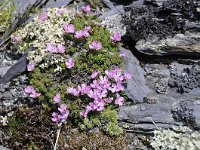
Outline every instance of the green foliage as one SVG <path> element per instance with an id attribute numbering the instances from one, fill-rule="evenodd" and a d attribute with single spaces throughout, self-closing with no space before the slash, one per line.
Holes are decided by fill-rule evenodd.
<path id="1" fill-rule="evenodd" d="M 5 33 L 10 25 L 11 21 L 12 13 L 15 9 L 15 6 L 13 1 L 11 0 L 2 0 L 0 3 L 0 37 Z"/>
<path id="2" fill-rule="evenodd" d="M 21 121 L 20 119 L 16 119 L 15 117 L 12 117 L 8 118 L 8 128 L 9 134 L 11 134 L 13 138 L 19 138 L 21 135 L 21 131 L 20 127 Z"/>
<path id="3" fill-rule="evenodd" d="M 119 125 L 112 122 L 110 122 L 110 123 L 106 125 L 106 131 L 109 135 L 114 136 L 118 136 L 122 134 L 123 133 L 123 129 L 122 128 L 118 126 Z"/>
<path id="4" fill-rule="evenodd" d="M 103 5 L 102 0 L 89 0 L 90 5 L 94 8 L 100 7 L 98 8 L 103 8 Z"/>
<path id="5" fill-rule="evenodd" d="M 61 96 L 62 102 L 66 103 L 68 108 L 70 112 L 70 116 L 68 119 L 68 123 L 72 125 L 79 125 L 80 129 L 84 130 L 105 125 L 106 127 L 105 131 L 109 134 L 114 136 L 123 133 L 122 129 L 118 125 L 117 119 L 118 119 L 116 108 L 113 106 L 105 106 L 103 113 L 92 112 L 89 114 L 88 119 L 84 119 L 80 116 L 80 112 L 85 109 L 86 105 L 92 100 L 85 96 L 76 97 L 66 93 L 66 88 L 79 85 L 85 83 L 87 84 L 91 82 L 91 73 L 98 70 L 104 74 L 105 70 L 111 69 L 115 66 L 122 67 L 122 59 L 119 55 L 118 50 L 119 44 L 113 43 L 110 39 L 110 33 L 105 27 L 100 25 L 98 20 L 95 16 L 81 15 L 82 16 L 77 15 L 70 23 L 74 25 L 76 31 L 85 28 L 85 26 L 91 26 L 90 35 L 89 37 L 80 39 L 75 39 L 72 35 L 68 34 L 64 34 L 65 45 L 67 45 L 66 52 L 71 58 L 76 54 L 75 62 L 75 66 L 71 69 L 67 69 L 65 64 L 62 62 L 55 64 L 51 64 L 45 68 L 39 67 L 40 63 L 30 74 L 29 83 L 34 86 L 35 90 L 41 94 L 39 100 L 44 108 L 49 111 L 53 111 L 57 109 L 59 104 L 55 105 L 53 102 L 53 98 L 58 92 Z M 95 40 L 101 42 L 103 47 L 102 49 L 97 51 L 89 49 L 89 44 Z M 54 71 L 58 65 L 63 69 L 59 72 Z M 41 64 L 45 62 L 44 60 Z"/>

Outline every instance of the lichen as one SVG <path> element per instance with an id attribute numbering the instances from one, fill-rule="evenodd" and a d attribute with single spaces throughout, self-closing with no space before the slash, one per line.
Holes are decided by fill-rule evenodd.
<path id="1" fill-rule="evenodd" d="M 180 150 L 192 150 L 199 149 L 200 145 L 199 140 L 200 142 L 200 134 L 198 131 L 194 131 L 190 129 L 187 127 L 181 127 L 177 128 L 174 128 L 174 130 L 167 129 L 163 129 L 155 131 L 154 130 L 154 135 L 150 140 L 150 145 L 156 150 L 175 150 L 173 149 Z"/>

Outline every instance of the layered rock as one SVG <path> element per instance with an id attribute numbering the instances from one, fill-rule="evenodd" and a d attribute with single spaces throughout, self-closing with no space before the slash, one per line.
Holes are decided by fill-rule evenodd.
<path id="1" fill-rule="evenodd" d="M 160 1 L 154 0 L 144 0 L 142 7 L 133 7 L 128 20 L 125 20 L 127 26 L 127 30 L 132 38 L 136 43 L 136 49 L 141 52 L 150 55 L 173 55 L 196 56 L 200 56 L 200 21 L 199 23 L 200 18 L 200 14 L 199 9 L 200 5 L 199 1 L 195 0 L 158 0 Z"/>

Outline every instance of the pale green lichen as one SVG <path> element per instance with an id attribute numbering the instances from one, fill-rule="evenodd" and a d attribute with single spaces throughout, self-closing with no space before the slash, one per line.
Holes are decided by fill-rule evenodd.
<path id="1" fill-rule="evenodd" d="M 50 43 L 64 44 L 65 42 L 63 38 L 63 33 L 64 35 L 63 29 L 63 25 L 64 23 L 68 24 L 71 20 L 71 17 L 72 13 L 64 8 L 59 9 L 57 8 L 50 8 L 52 9 L 48 9 L 48 19 L 41 23 L 37 15 L 30 23 L 21 28 L 15 33 L 12 35 L 14 36 L 16 35 L 23 39 L 22 40 L 22 41 L 26 41 L 19 44 L 19 52 L 22 52 L 28 48 L 32 46 L 36 49 L 35 50 L 30 52 L 29 51 L 28 58 L 29 62 L 32 63 L 38 64 L 39 63 L 43 60 L 43 58 L 47 57 L 52 54 L 48 53 L 47 50 L 47 44 Z M 58 63 L 53 61 L 56 60 L 62 62 L 66 59 L 59 54 L 53 54 L 53 56 L 51 56 L 51 64 L 54 63 Z M 58 9 L 59 10 L 65 10 L 64 17 L 61 15 L 57 14 Z M 44 62 L 46 63 L 42 63 L 40 67 L 44 67 L 43 68 L 47 67 L 48 63 L 49 62 Z M 61 68 L 57 68 L 58 71 Z"/>
<path id="2" fill-rule="evenodd" d="M 163 129 L 155 131 L 154 130 L 154 135 L 151 139 L 150 137 L 150 145 L 156 150 L 199 150 L 200 148 L 200 133 L 192 130 L 187 127 L 180 127 L 178 128 L 174 128 L 174 130 L 167 129 Z"/>

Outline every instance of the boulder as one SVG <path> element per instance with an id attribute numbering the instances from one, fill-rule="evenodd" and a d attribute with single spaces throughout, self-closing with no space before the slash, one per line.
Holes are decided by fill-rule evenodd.
<path id="1" fill-rule="evenodd" d="M 143 102 L 143 98 L 147 96 L 151 91 L 145 84 L 145 73 L 140 64 L 138 60 L 132 53 L 130 50 L 127 50 L 123 48 L 120 48 L 120 53 L 124 53 L 125 55 L 124 62 L 123 62 L 126 69 L 126 71 L 130 72 L 132 75 L 133 76 L 131 80 L 128 81 L 127 86 L 125 90 L 125 92 L 129 99 L 130 99 L 135 103 L 141 103 Z"/>
<path id="2" fill-rule="evenodd" d="M 139 52 L 149 55 L 172 55 L 193 56 L 200 57 L 200 43 L 199 39 L 200 35 L 200 25 L 199 21 L 200 19 L 200 15 L 199 11 L 200 5 L 199 1 L 195 0 L 145 0 L 142 7 L 133 7 L 130 14 L 128 13 L 127 15 L 129 19 L 125 19 L 125 23 L 127 27 L 127 31 L 130 36 L 137 45 L 134 45 Z"/>

